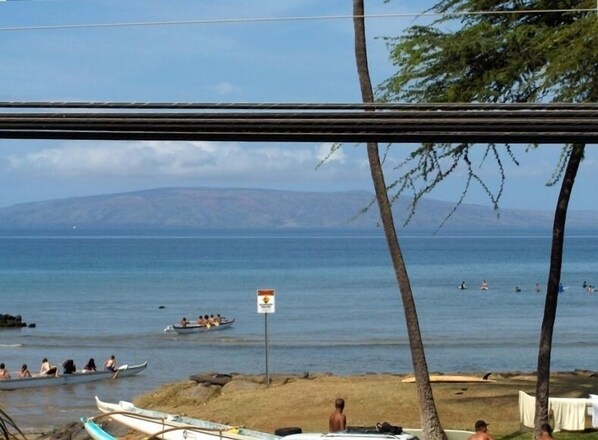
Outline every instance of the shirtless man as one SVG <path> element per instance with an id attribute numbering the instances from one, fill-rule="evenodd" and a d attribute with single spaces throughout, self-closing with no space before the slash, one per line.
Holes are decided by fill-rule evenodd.
<path id="1" fill-rule="evenodd" d="M 475 423 L 475 433 L 468 437 L 468 440 L 494 440 L 493 436 L 487 433 L 487 428 L 488 424 L 483 420 L 477 420 Z"/>
<path id="2" fill-rule="evenodd" d="M 21 378 L 32 377 L 32 376 L 28 368 L 27 364 L 23 364 L 19 373 L 19 377 Z"/>
<path id="3" fill-rule="evenodd" d="M 10 379 L 11 378 L 9 373 L 7 369 L 6 370 L 5 365 L 4 363 L 0 363 L 0 380 Z"/>
<path id="4" fill-rule="evenodd" d="M 42 363 L 40 369 L 40 375 L 46 374 L 50 371 L 51 367 L 49 362 L 47 358 L 43 358 Z"/>
<path id="5" fill-rule="evenodd" d="M 346 429 L 346 417 L 343 413 L 345 403 L 343 399 L 339 398 L 335 402 L 335 409 L 332 413 L 329 418 L 329 432 L 337 432 Z"/>
<path id="6" fill-rule="evenodd" d="M 107 359 L 104 363 L 104 370 L 107 371 L 116 371 L 116 362 L 115 355 L 111 355 L 109 359 Z"/>

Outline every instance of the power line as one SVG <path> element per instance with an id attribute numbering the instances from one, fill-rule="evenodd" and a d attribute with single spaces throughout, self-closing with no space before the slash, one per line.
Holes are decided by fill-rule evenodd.
<path id="1" fill-rule="evenodd" d="M 217 19 L 204 19 L 172 21 L 133 22 L 111 23 L 97 23 L 29 26 L 7 27 L 0 27 L 0 31 L 6 32 L 11 31 L 54 30 L 98 28 L 162 26 L 185 25 L 233 24 L 302 21 L 331 20 L 344 20 L 356 18 L 374 19 L 397 18 L 444 17 L 455 17 L 487 15 L 516 15 L 533 14 L 598 12 L 598 3 L 597 8 L 577 9 L 555 9 L 533 10 L 493 11 L 455 12 L 439 13 L 433 12 L 411 13 L 401 13 L 367 14 L 362 16 L 344 15 L 310 16 L 282 17 L 231 18 Z"/>
<path id="2" fill-rule="evenodd" d="M 40 103 L 34 103 L 29 107 L 19 107 L 18 103 L 0 103 L 0 139 L 134 140 L 210 141 L 269 142 L 377 142 L 400 143 L 426 142 L 473 143 L 532 143 L 563 144 L 576 142 L 598 144 L 598 104 L 465 104 L 378 104 L 374 112 L 367 104 L 296 104 L 274 103 L 267 104 L 135 103 L 50 103 L 45 107 Z M 55 108 L 76 108 L 77 105 L 87 110 L 83 112 L 57 112 Z M 8 112 L 7 108 L 30 109 L 22 112 Z M 119 113 L 105 109 L 120 109 Z"/>

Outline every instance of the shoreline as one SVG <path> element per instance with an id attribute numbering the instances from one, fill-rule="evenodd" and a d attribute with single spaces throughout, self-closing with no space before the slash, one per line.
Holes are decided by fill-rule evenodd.
<path id="1" fill-rule="evenodd" d="M 327 432 L 328 416 L 334 406 L 334 400 L 338 397 L 345 398 L 348 426 L 372 426 L 379 422 L 388 422 L 394 425 L 416 428 L 421 426 L 415 384 L 402 382 L 409 374 L 377 373 L 343 376 L 326 373 L 305 374 L 305 378 L 294 375 L 271 375 L 272 384 L 266 388 L 263 376 L 249 375 L 231 375 L 235 378 L 223 386 L 189 380 L 166 385 L 136 398 L 133 402 L 140 407 L 233 425 L 238 425 L 265 432 L 272 432 L 280 427 L 299 426 L 306 432 Z M 440 382 L 432 384 L 436 404 L 444 429 L 472 430 L 475 420 L 483 419 L 491 423 L 494 435 L 506 435 L 522 432 L 519 425 L 518 396 L 519 390 L 535 395 L 536 372 L 513 372 L 491 373 L 490 380 L 479 382 Z M 598 388 L 598 373 L 587 370 L 576 370 L 569 372 L 555 372 L 551 374 L 551 397 L 585 397 Z M 446 376 L 455 376 L 461 373 L 430 373 Z M 464 373 L 469 377 L 476 374 Z"/>
<path id="2" fill-rule="evenodd" d="M 349 426 L 373 426 L 380 421 L 399 426 L 417 428 L 421 426 L 415 384 L 403 381 L 413 375 L 392 373 L 369 373 L 353 375 L 337 375 L 329 372 L 293 374 L 276 373 L 270 374 L 271 386 L 265 387 L 265 375 L 205 372 L 177 382 L 169 383 L 136 397 L 133 401 L 137 406 L 173 414 L 177 414 L 272 433 L 280 427 L 299 426 L 305 432 L 326 432 L 329 414 L 338 396 L 346 400 L 345 412 Z M 520 427 L 518 409 L 518 390 L 535 395 L 536 372 L 510 371 L 491 373 L 488 380 L 481 379 L 486 373 L 450 373 L 434 372 L 429 374 L 449 378 L 463 376 L 470 379 L 463 381 L 436 382 L 432 384 L 435 401 L 444 428 L 472 431 L 474 420 L 483 419 L 491 424 L 493 434 L 498 437 L 529 431 Z M 588 397 L 588 393 L 598 390 L 598 372 L 584 370 L 551 372 L 551 397 Z M 28 438 L 69 438 L 73 431 L 83 427 L 76 419 L 68 424 L 56 427 L 50 432 L 41 427 L 20 427 Z"/>

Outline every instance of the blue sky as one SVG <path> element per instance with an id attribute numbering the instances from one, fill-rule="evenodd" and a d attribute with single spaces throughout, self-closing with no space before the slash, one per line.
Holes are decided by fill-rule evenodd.
<path id="1" fill-rule="evenodd" d="M 353 52 L 353 35 L 350 0 L 0 0 L 0 101 L 170 101 L 191 102 L 360 102 L 360 97 Z M 323 166 L 316 168 L 331 146 L 324 143 L 277 144 L 270 143 L 48 141 L 0 140 L 0 206 L 39 200 L 177 186 L 241 187 L 317 191 L 372 189 L 364 145 L 346 145 Z M 545 187 L 553 172 L 561 149 L 557 146 L 544 146 L 528 153 L 525 145 L 514 147 L 520 166 L 508 165 L 506 186 L 501 204 L 504 208 L 553 209 L 559 187 Z M 378 84 L 393 73 L 382 36 L 396 36 L 410 24 L 422 22 L 410 15 L 367 19 L 369 61 L 373 83 Z M 570 206 L 574 209 L 598 209 L 592 192 L 598 172 L 598 153 L 592 145 L 581 168 Z M 431 2 L 366 1 L 367 14 L 409 14 L 423 11 Z M 449 201 L 457 200 L 462 191 L 464 172 L 443 183 L 429 197 Z M 392 167 L 414 146 L 394 145 L 387 161 L 387 181 L 397 176 Z M 166 22 L 221 21 L 210 23 L 125 26 L 73 27 L 69 25 Z M 487 162 L 478 170 L 491 186 L 497 189 L 497 170 Z M 468 203 L 489 204 L 482 190 L 475 187 L 466 199 Z M 50 29 L 24 29 L 45 26 L 66 27 Z"/>

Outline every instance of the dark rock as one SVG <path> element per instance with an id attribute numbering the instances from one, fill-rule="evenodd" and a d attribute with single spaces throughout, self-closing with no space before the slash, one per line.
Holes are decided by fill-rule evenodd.
<path id="1" fill-rule="evenodd" d="M 27 324 L 22 321 L 21 315 L 17 315 L 15 316 L 7 314 L 2 314 L 0 317 L 0 328 L 18 328 L 25 327 Z"/>
<path id="2" fill-rule="evenodd" d="M 214 385 L 218 385 L 222 386 L 225 385 L 232 380 L 232 376 L 228 374 L 225 374 L 213 372 L 209 372 L 207 373 L 202 373 L 195 375 L 190 376 L 190 380 L 199 383 Z"/>
<path id="3" fill-rule="evenodd" d="M 88 440 L 89 436 L 85 430 L 82 423 L 77 422 L 73 422 L 60 427 L 56 428 L 48 435 L 43 437 L 52 440 Z"/>

